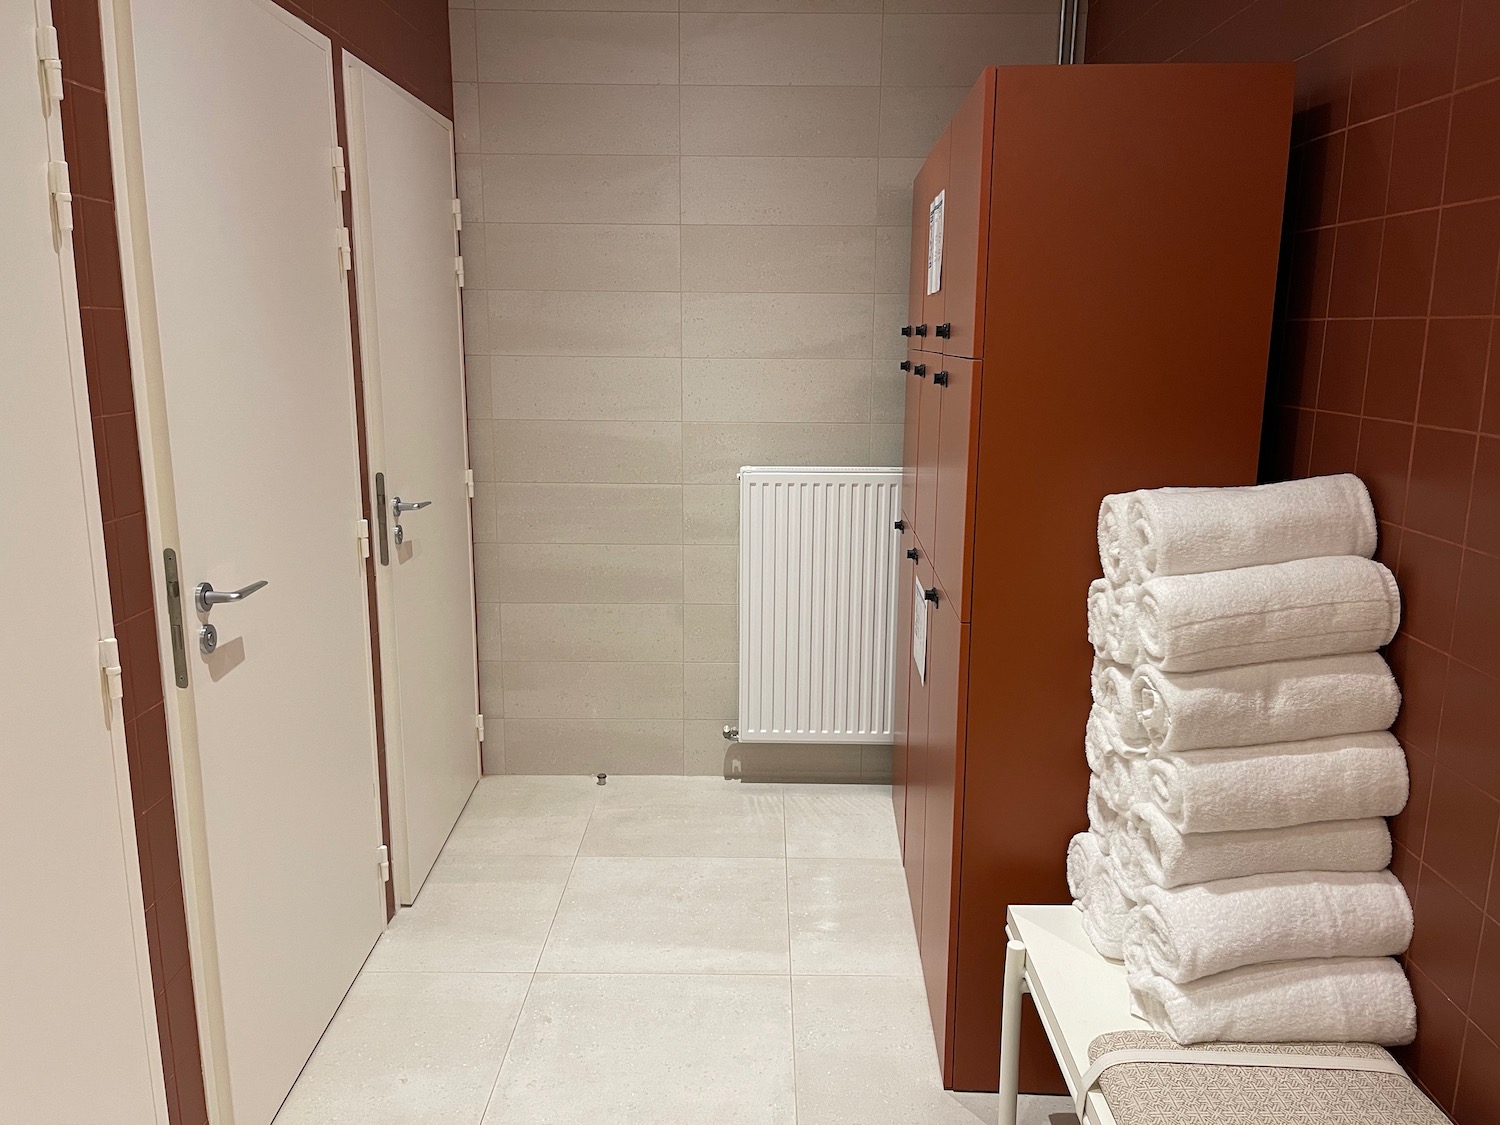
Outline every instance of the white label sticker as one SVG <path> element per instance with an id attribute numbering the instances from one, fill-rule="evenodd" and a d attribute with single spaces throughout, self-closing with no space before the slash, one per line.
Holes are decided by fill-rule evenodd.
<path id="1" fill-rule="evenodd" d="M 912 645 L 913 660 L 916 665 L 921 683 L 925 684 L 928 627 L 930 606 L 919 578 L 915 580 Z"/>
<path id="2" fill-rule="evenodd" d="M 926 295 L 935 294 L 941 289 L 942 280 L 943 232 L 945 191 L 940 191 L 930 204 L 929 213 L 929 222 Z"/>

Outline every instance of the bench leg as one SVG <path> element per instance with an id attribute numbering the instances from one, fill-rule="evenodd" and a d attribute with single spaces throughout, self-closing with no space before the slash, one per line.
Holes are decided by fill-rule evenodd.
<path id="1" fill-rule="evenodd" d="M 1004 972 L 1001 1030 L 999 1089 L 999 1125 L 1016 1125 L 1018 1106 L 1018 1060 L 1023 979 L 1026 963 L 1026 950 L 1023 943 L 1013 940 L 1007 943 Z"/>

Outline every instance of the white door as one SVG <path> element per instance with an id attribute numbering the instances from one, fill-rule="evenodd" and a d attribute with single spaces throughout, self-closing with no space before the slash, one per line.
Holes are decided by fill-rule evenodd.
<path id="1" fill-rule="evenodd" d="M 67 200 L 54 212 L 48 168 L 62 189 L 61 106 L 43 84 L 37 49 L 39 25 L 50 26 L 47 0 L 9 0 L 0 6 L 0 315 L 0 481 L 4 481 L 6 533 L 0 537 L 0 591 L 4 591 L 4 632 L 0 647 L 0 911 L 0 1124 L 67 1125 L 86 1121 L 142 1125 L 166 1120 L 122 721 L 100 657 L 111 619 L 79 323 Z M 104 663 L 119 668 L 105 647 Z"/>
<path id="2" fill-rule="evenodd" d="M 364 561 L 358 536 L 361 509 L 341 205 L 336 177 L 333 72 L 329 41 L 267 0 L 130 0 L 120 108 L 131 172 L 120 192 L 129 203 L 132 280 L 153 408 L 150 435 L 159 547 L 176 551 L 181 597 L 182 676 L 170 694 L 201 804 L 189 809 L 198 955 L 204 971 L 213 1096 L 224 1123 L 262 1125 L 272 1118 L 385 924 Z M 221 593 L 268 582 L 241 601 L 196 608 L 194 592 L 205 581 Z M 204 625 L 218 629 L 212 654 L 199 647 Z"/>
<path id="3" fill-rule="evenodd" d="M 452 124 L 372 69 L 346 54 L 344 72 L 355 222 L 354 241 L 372 492 L 380 509 L 374 529 L 393 860 L 397 895 L 402 903 L 413 902 L 477 780 L 479 763 L 476 645 L 457 246 Z M 397 513 L 399 503 L 426 505 Z"/>

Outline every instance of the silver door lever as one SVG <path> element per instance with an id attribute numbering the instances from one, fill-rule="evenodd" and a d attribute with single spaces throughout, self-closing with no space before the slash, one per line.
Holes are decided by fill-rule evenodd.
<path id="1" fill-rule="evenodd" d="M 393 498 L 393 510 L 398 520 L 402 512 L 418 510 L 428 506 L 433 502 L 430 500 L 426 500 L 419 502 L 403 502 L 399 495 Z"/>
<path id="2" fill-rule="evenodd" d="M 215 605 L 242 601 L 268 584 L 268 580 L 260 580 L 233 591 L 216 591 L 209 582 L 200 582 L 195 588 L 195 603 L 198 610 L 206 613 Z"/>

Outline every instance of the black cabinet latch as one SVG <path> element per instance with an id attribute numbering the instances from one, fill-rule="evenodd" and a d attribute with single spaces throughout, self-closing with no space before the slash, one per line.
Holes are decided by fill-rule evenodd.
<path id="1" fill-rule="evenodd" d="M 906 325 L 901 328 L 901 335 L 905 337 L 909 337 L 913 335 L 913 327 L 910 325 Z"/>
<path id="2" fill-rule="evenodd" d="M 900 362 L 899 367 L 903 372 L 910 372 L 912 369 L 912 363 L 908 360 L 904 360 Z"/>
<path id="3" fill-rule="evenodd" d="M 904 532 L 907 526 L 905 521 L 903 519 L 894 520 L 893 528 L 899 532 Z"/>
<path id="4" fill-rule="evenodd" d="M 926 337 L 928 334 L 928 326 L 925 324 L 920 324 L 915 327 L 915 334 L 920 337 Z"/>
<path id="5" fill-rule="evenodd" d="M 919 377 L 925 378 L 927 373 L 927 368 L 925 364 L 917 363 L 913 369 L 914 373 Z"/>
<path id="6" fill-rule="evenodd" d="M 951 322 L 937 325 L 935 329 L 935 333 L 937 337 L 947 339 L 951 337 Z"/>
<path id="7" fill-rule="evenodd" d="M 937 588 L 933 588 L 924 590 L 924 598 L 935 605 L 939 603 L 939 592 Z"/>
<path id="8" fill-rule="evenodd" d="M 936 385 L 945 386 L 949 385 L 949 372 L 944 370 L 934 373 L 933 377 L 933 381 Z"/>
<path id="9" fill-rule="evenodd" d="M 912 561 L 918 561 L 920 556 L 919 552 L 917 548 L 912 548 L 907 550 L 906 557 Z"/>

